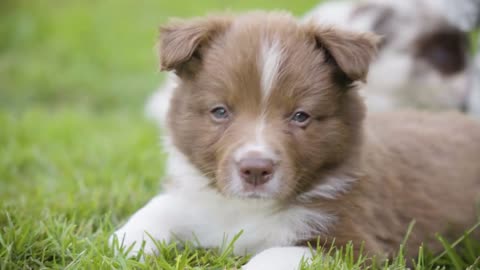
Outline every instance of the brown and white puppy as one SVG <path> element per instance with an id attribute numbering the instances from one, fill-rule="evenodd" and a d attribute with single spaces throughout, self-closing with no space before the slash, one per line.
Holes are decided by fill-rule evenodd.
<path id="1" fill-rule="evenodd" d="M 162 28 L 160 48 L 162 70 L 173 70 L 178 78 L 167 110 L 165 148 L 169 154 L 164 191 L 131 217 L 127 223 L 114 234 L 126 245 L 134 244 L 133 253 L 138 252 L 142 241 L 146 241 L 146 252 L 156 252 L 152 240 L 194 240 L 205 247 L 215 247 L 242 231 L 242 235 L 235 244 L 235 252 L 256 254 L 244 269 L 295 269 L 303 257 L 311 256 L 306 243 L 316 244 L 319 236 L 322 244 L 329 245 L 335 238 L 335 245 L 342 245 L 352 240 L 357 248 L 364 242 L 367 253 L 389 256 L 398 248 L 411 221 L 417 220 L 406 249 L 412 257 L 422 240 L 436 252 L 440 247 L 431 237 L 437 232 L 447 236 L 458 236 L 476 220 L 475 203 L 480 191 L 480 124 L 456 114 L 439 114 L 434 116 L 418 113 L 372 115 L 364 122 L 365 107 L 356 89 L 356 82 L 366 80 L 369 65 L 376 51 L 377 38 L 371 34 L 349 32 L 312 24 L 300 24 L 289 14 L 254 12 L 234 17 L 210 17 L 174 22 Z"/>

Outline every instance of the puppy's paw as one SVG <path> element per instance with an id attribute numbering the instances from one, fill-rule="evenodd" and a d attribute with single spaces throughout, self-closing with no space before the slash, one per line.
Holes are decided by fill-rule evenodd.
<path id="1" fill-rule="evenodd" d="M 119 229 L 110 237 L 110 246 L 114 248 L 116 254 L 120 253 L 124 253 L 130 256 L 136 256 L 143 249 L 143 255 L 153 254 L 157 252 L 156 241 L 162 241 L 169 242 L 172 229 L 176 227 L 175 223 L 167 222 L 173 219 L 172 209 L 171 205 L 176 205 L 171 195 L 160 195 L 154 198 L 138 211 Z"/>
<path id="2" fill-rule="evenodd" d="M 113 249 L 115 254 L 123 253 L 130 257 L 136 257 L 140 252 L 143 248 L 143 255 L 148 255 L 157 253 L 157 249 L 154 240 L 146 232 L 138 230 L 128 230 L 120 229 L 115 232 L 110 236 L 109 241 L 109 246 Z"/>
<path id="3" fill-rule="evenodd" d="M 263 251 L 252 258 L 247 264 L 242 267 L 242 270 L 295 270 L 300 269 L 301 261 L 307 259 L 311 257 L 311 253 L 309 249 L 304 247 L 275 247 Z"/>

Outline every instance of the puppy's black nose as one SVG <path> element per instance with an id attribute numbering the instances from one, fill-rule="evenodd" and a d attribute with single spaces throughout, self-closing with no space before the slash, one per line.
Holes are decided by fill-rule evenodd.
<path id="1" fill-rule="evenodd" d="M 238 164 L 239 171 L 241 176 L 244 181 L 251 185 L 258 186 L 264 184 L 270 180 L 272 176 L 274 168 L 273 162 L 271 159 L 259 158 L 243 158 Z"/>

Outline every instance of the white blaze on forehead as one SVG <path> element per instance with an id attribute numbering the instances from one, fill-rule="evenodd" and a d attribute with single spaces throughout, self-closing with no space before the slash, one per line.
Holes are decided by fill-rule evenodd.
<path id="1" fill-rule="evenodd" d="M 261 86 L 264 100 L 269 95 L 273 87 L 274 87 L 275 81 L 278 77 L 279 72 L 282 59 L 283 50 L 278 40 L 271 41 L 264 41 L 261 47 L 261 51 L 260 58 L 261 62 L 260 64 L 261 70 L 260 68 Z"/>

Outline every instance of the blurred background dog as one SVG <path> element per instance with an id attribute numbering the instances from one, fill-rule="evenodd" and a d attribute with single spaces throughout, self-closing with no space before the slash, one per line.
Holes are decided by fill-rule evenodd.
<path id="1" fill-rule="evenodd" d="M 370 31 L 383 36 L 378 57 L 372 65 L 363 91 L 369 111 L 385 111 L 402 108 L 411 108 L 425 110 L 456 110 L 480 115 L 479 67 L 475 67 L 472 58 L 472 50 L 469 39 L 470 33 L 478 23 L 480 8 L 480 0 L 462 0 L 458 1 L 436 0 L 365 0 L 363 1 L 331 1 L 320 4 L 303 17 L 303 21 L 313 21 L 320 24 L 326 24 L 351 30 Z M 168 98 L 170 88 L 175 87 L 174 79 L 170 78 L 163 88 L 152 96 L 147 106 L 147 114 L 161 122 L 166 111 L 165 102 Z"/>
<path id="2" fill-rule="evenodd" d="M 363 91 L 370 111 L 382 111 L 400 108 L 411 108 L 435 110 L 455 110 L 468 111 L 470 106 L 477 107 L 476 102 L 468 103 L 475 96 L 470 96 L 472 89 L 472 79 L 479 76 L 478 71 L 472 70 L 471 51 L 469 43 L 469 32 L 477 22 L 480 2 L 470 0 L 454 1 L 432 0 L 368 0 L 364 1 L 345 1 L 329 2 L 322 4 L 306 15 L 304 19 L 354 30 L 371 31 L 383 36 L 383 40 L 378 57 L 371 67 L 368 79 Z"/>

